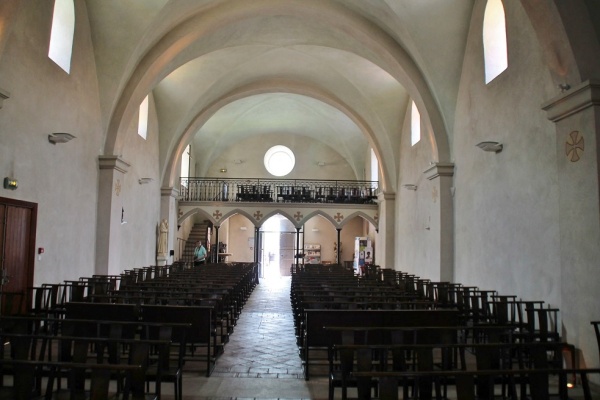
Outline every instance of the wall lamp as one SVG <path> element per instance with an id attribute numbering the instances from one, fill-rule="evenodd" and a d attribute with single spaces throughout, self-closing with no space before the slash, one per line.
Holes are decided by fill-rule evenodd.
<path id="1" fill-rule="evenodd" d="M 18 182 L 17 179 L 8 177 L 6 177 L 5 176 L 3 185 L 4 189 L 15 190 L 16 190 L 18 186 Z"/>
<path id="2" fill-rule="evenodd" d="M 153 181 L 153 179 L 151 178 L 140 178 L 138 181 L 140 185 L 147 184 Z"/>
<path id="3" fill-rule="evenodd" d="M 325 162 L 321 161 L 320 161 L 316 163 L 318 164 L 317 165 L 320 167 L 324 167 L 326 164 Z"/>
<path id="4" fill-rule="evenodd" d="M 417 185 L 411 184 L 403 184 L 402 187 L 408 190 L 416 191 L 417 189 Z"/>
<path id="5" fill-rule="evenodd" d="M 76 137 L 68 133 L 53 133 L 48 135 L 48 141 L 53 144 L 62 143 L 66 143 Z"/>
<path id="6" fill-rule="evenodd" d="M 503 146 L 501 143 L 492 141 L 485 141 L 478 143 L 476 146 L 483 150 L 487 152 L 493 152 L 497 153 L 503 150 Z"/>
<path id="7" fill-rule="evenodd" d="M 227 171 L 227 169 L 225 168 L 221 168 L 220 171 L 222 173 L 226 173 Z"/>

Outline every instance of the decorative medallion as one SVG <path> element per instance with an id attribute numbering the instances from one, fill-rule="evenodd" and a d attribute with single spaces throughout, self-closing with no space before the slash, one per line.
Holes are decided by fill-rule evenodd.
<path id="1" fill-rule="evenodd" d="M 178 216 L 180 219 L 183 215 L 183 212 L 180 207 L 178 210 Z"/>
<path id="2" fill-rule="evenodd" d="M 116 196 L 119 196 L 121 191 L 121 184 L 120 179 L 117 179 L 114 187 Z"/>
<path id="3" fill-rule="evenodd" d="M 379 217 L 377 213 L 376 213 L 373 218 L 375 222 L 376 221 L 377 222 Z"/>
<path id="4" fill-rule="evenodd" d="M 259 211 L 256 211 L 253 215 L 256 220 L 259 221 L 263 218 L 263 214 Z"/>
<path id="5" fill-rule="evenodd" d="M 216 210 L 213 214 L 213 216 L 217 221 L 220 220 L 223 214 L 218 210 Z"/>
<path id="6" fill-rule="evenodd" d="M 565 148 L 567 158 L 572 162 L 575 162 L 579 161 L 584 150 L 584 139 L 582 135 L 581 135 L 579 131 L 572 131 L 569 135 L 566 141 Z"/>
<path id="7" fill-rule="evenodd" d="M 300 221 L 303 217 L 303 214 L 299 211 L 293 216 L 296 221 Z"/>
<path id="8" fill-rule="evenodd" d="M 343 214 L 342 214 L 338 212 L 333 218 L 338 222 L 336 223 L 340 223 L 344 218 Z"/>
<path id="9" fill-rule="evenodd" d="M 437 202 L 438 194 L 437 188 L 435 185 L 432 190 L 432 199 L 435 204 Z"/>

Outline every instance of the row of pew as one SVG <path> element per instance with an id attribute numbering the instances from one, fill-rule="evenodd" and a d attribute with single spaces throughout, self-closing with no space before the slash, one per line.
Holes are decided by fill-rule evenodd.
<path id="1" fill-rule="evenodd" d="M 184 264 L 138 268 L 114 276 L 96 275 L 58 284 L 47 284 L 31 288 L 27 294 L 3 296 L 15 303 L 2 309 L 13 311 L 0 315 L 0 336 L 5 344 L 0 359 L 0 399 L 16 399 L 59 398 L 62 394 L 71 399 L 107 399 L 109 389 L 117 398 L 160 399 L 162 383 L 172 384 L 176 400 L 183 399 L 183 368 L 203 371 L 210 376 L 232 333 L 245 302 L 258 282 L 258 269 L 255 263 L 227 263 L 189 267 Z M 23 299 L 29 303 L 24 307 L 17 305 Z"/>
<path id="2" fill-rule="evenodd" d="M 348 389 L 353 388 L 361 399 L 379 398 L 384 399 L 413 398 L 417 399 L 448 398 L 449 391 L 459 399 L 491 399 L 495 398 L 530 399 L 569 398 L 568 387 L 578 384 L 585 400 L 593 398 L 588 375 L 599 375 L 600 369 L 579 368 L 576 347 L 563 341 L 559 333 L 559 310 L 548 306 L 542 301 L 525 301 L 514 296 L 448 282 L 435 282 L 402 272 L 372 266 L 360 277 L 338 265 L 293 266 L 291 297 L 298 345 L 306 380 L 316 373 L 325 371 L 329 378 L 329 398 L 334 399 L 336 390 L 340 387 L 343 399 L 348 397 Z"/>

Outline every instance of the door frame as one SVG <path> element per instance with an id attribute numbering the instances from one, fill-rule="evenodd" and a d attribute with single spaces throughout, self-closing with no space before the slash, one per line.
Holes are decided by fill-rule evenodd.
<path id="1" fill-rule="evenodd" d="M 29 297 L 28 288 L 33 286 L 33 281 L 35 265 L 36 232 L 37 226 L 37 219 L 38 205 L 39 204 L 16 199 L 0 197 L 0 204 L 10 207 L 11 206 L 16 207 L 27 208 L 31 210 L 31 214 L 29 230 L 29 244 L 26 257 L 27 263 L 27 268 L 26 275 L 27 287 L 23 288 L 26 300 L 26 307 L 30 309 L 32 299 Z M 2 241 L 0 241 L 0 275 L 5 268 L 6 236 L 7 231 L 6 214 L 3 219 L 4 223 L 0 228 L 2 231 Z"/>

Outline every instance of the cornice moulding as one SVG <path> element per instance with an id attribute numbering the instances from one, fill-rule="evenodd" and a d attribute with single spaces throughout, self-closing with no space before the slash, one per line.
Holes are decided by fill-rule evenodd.
<path id="1" fill-rule="evenodd" d="M 584 110 L 590 107 L 600 105 L 600 80 L 588 80 L 583 82 L 579 85 L 570 89 L 558 96 L 542 104 L 542 109 L 547 112 L 547 118 L 553 122 L 557 122 L 568 117 Z"/>

